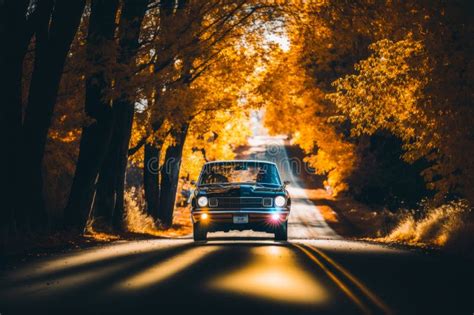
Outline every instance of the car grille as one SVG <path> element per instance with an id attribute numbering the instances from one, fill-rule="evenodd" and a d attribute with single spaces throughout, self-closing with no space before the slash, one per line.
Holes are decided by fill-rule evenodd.
<path id="1" fill-rule="evenodd" d="M 258 208 L 263 206 L 263 198 L 259 197 L 217 197 L 215 198 L 210 198 L 209 203 L 210 207 L 223 208 L 253 208 L 258 207 Z"/>

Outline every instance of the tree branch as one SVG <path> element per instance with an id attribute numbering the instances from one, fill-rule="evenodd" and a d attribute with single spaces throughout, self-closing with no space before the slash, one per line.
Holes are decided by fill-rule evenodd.
<path id="1" fill-rule="evenodd" d="M 133 155 L 137 152 L 146 144 L 148 136 L 144 136 L 138 143 L 137 145 L 133 147 L 128 150 L 128 154 L 129 156 Z"/>

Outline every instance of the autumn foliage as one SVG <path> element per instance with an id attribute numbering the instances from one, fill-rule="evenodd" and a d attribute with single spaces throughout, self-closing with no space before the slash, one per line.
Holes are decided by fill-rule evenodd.
<path id="1" fill-rule="evenodd" d="M 457 1 L 448 3 L 436 2 L 430 4 L 414 1 L 392 1 L 382 2 L 360 1 L 351 2 L 324 1 L 309 4 L 296 15 L 289 6 L 286 31 L 292 42 L 290 50 L 278 56 L 279 63 L 273 63 L 261 91 L 266 94 L 267 112 L 266 121 L 272 122 L 286 114 L 281 124 L 268 124 L 275 133 L 291 133 L 294 139 L 308 154 L 308 160 L 319 172 L 328 176 L 327 182 L 335 192 L 350 191 L 357 194 L 378 177 L 387 179 L 386 175 L 392 165 L 386 165 L 372 153 L 375 147 L 390 142 L 396 147 L 393 137 L 399 140 L 399 156 L 406 164 L 398 169 L 398 178 L 379 192 L 391 190 L 403 176 L 416 170 L 422 177 L 428 189 L 436 194 L 438 202 L 455 197 L 462 197 L 473 201 L 472 160 L 473 141 L 471 136 L 474 116 L 472 110 L 472 60 L 473 46 L 469 38 L 473 35 L 472 8 L 467 2 Z M 366 174 L 360 173 L 361 169 L 370 164 L 374 166 Z M 405 198 L 395 193 L 391 198 Z M 282 99 L 286 100 L 279 106 L 274 106 Z M 381 169 L 377 174 L 373 168 Z M 359 177 L 354 181 L 353 173 Z M 286 82 L 292 83 L 283 88 Z"/>
<path id="2" fill-rule="evenodd" d="M 81 233 L 92 224 L 107 231 L 127 229 L 127 203 L 138 204 L 125 192 L 132 186 L 144 196 L 139 218 L 156 227 L 169 228 L 173 223 L 175 202 L 182 186 L 190 185 L 205 161 L 234 158 L 238 147 L 245 144 L 250 135 L 249 116 L 253 110 L 263 110 L 264 124 L 272 134 L 288 134 L 292 143 L 301 147 L 306 155 L 305 159 L 318 173 L 326 177 L 325 186 L 332 195 L 347 194 L 367 203 L 387 206 L 394 212 L 400 207 L 413 206 L 427 196 L 437 205 L 459 199 L 474 203 L 474 108 L 472 102 L 474 90 L 474 53 L 472 7 L 469 1 L 301 1 L 134 0 L 48 1 L 6 0 L 0 2 L 0 38 L 3 44 L 0 54 L 2 107 L 0 124 L 4 138 L 1 163 L 7 170 L 2 185 L 2 237 L 54 229 L 72 229 Z"/>

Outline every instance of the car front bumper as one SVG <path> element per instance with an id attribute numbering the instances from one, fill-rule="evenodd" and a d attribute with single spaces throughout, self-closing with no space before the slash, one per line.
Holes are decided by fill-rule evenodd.
<path id="1" fill-rule="evenodd" d="M 196 209 L 191 212 L 192 222 L 195 223 L 199 223 L 207 227 L 208 231 L 248 230 L 265 231 L 269 231 L 287 221 L 289 216 L 290 212 L 287 208 L 276 208 L 254 209 L 217 209 L 199 208 L 201 209 Z M 234 217 L 246 218 L 245 222 L 237 223 L 235 222 Z"/>

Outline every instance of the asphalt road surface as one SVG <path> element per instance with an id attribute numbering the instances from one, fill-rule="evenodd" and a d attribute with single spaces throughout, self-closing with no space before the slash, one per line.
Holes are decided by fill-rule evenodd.
<path id="1" fill-rule="evenodd" d="M 54 255 L 19 264 L 0 273 L 0 314 L 103 314 L 110 313 L 133 314 L 147 313 L 156 314 L 384 314 L 474 314 L 473 267 L 469 261 L 445 255 L 344 239 L 333 231 L 306 195 L 299 180 L 298 171 L 280 165 L 284 178 L 291 181 L 290 192 L 294 200 L 290 220 L 288 242 L 274 242 L 271 234 L 248 232 L 211 233 L 208 243 L 194 244 L 191 238 L 119 242 L 104 246 Z M 282 138 L 269 137 L 261 133 L 251 140 L 248 157 L 283 160 L 287 159 Z"/>

